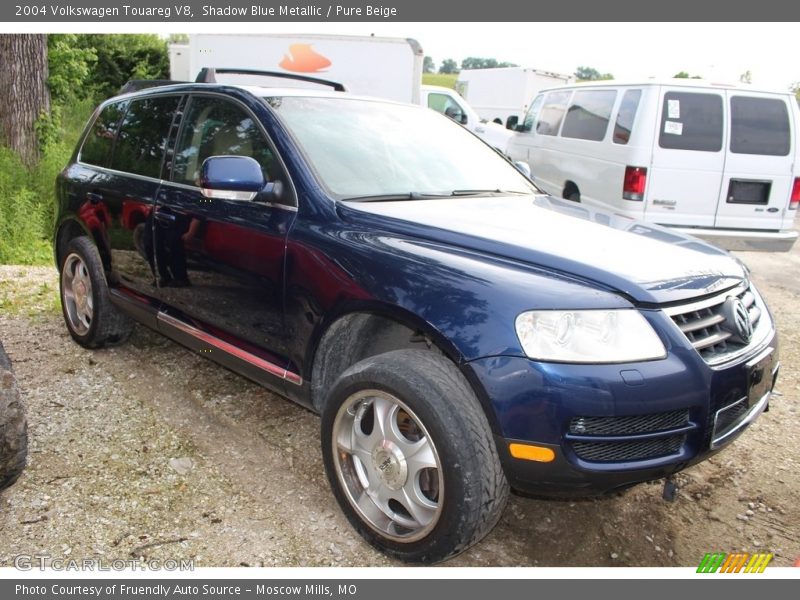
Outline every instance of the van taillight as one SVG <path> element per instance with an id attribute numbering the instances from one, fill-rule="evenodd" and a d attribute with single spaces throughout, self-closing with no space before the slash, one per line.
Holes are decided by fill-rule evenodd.
<path id="1" fill-rule="evenodd" d="M 644 199 L 644 194 L 647 175 L 647 168 L 627 166 L 624 174 L 623 191 L 622 198 L 628 200 L 641 201 Z"/>
<path id="2" fill-rule="evenodd" d="M 796 210 L 800 202 L 800 178 L 795 178 L 790 199 L 789 210 Z"/>

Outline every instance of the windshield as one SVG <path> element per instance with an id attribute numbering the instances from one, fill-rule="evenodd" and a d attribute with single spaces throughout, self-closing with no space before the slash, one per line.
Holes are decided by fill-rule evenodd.
<path id="1" fill-rule="evenodd" d="M 478 195 L 496 193 L 535 193 L 535 187 L 508 162 L 461 126 L 431 110 L 413 106 L 348 98 L 314 97 L 291 97 L 264 98 L 266 102 L 275 110 L 300 146 L 325 188 L 337 199 L 366 200 L 414 199 L 435 196 Z"/>

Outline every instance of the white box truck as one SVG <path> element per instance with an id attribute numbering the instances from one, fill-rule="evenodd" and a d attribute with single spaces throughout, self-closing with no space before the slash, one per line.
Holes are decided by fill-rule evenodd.
<path id="1" fill-rule="evenodd" d="M 238 68 L 282 72 L 336 81 L 344 84 L 349 92 L 427 106 L 453 118 L 503 153 L 512 134 L 496 124 L 483 121 L 461 96 L 451 89 L 432 86 L 422 86 L 423 49 L 415 39 L 366 36 L 268 34 L 190 34 L 188 45 L 171 45 L 171 79 L 193 81 L 202 68 Z M 246 84 L 264 85 L 265 78 L 242 75 L 230 75 L 217 80 Z M 291 87 L 314 85 L 292 80 Z M 286 80 L 275 79 L 270 85 L 287 85 Z"/>
<path id="2" fill-rule="evenodd" d="M 534 68 L 516 67 L 502 68 L 472 69 L 461 71 L 458 78 L 456 88 L 478 114 L 480 118 L 513 128 L 526 114 L 529 104 L 541 89 L 574 83 L 574 76 Z"/>

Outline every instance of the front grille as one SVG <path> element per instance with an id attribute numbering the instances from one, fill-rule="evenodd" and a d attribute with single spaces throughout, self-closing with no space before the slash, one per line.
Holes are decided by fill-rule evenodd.
<path id="1" fill-rule="evenodd" d="M 614 462 L 633 461 L 663 457 L 678 453 L 686 439 L 686 435 L 676 435 L 671 437 L 641 440 L 610 442 L 573 441 L 572 445 L 576 455 L 585 460 L 593 462 Z"/>
<path id="2" fill-rule="evenodd" d="M 570 420 L 569 430 L 570 434 L 585 435 L 626 435 L 669 430 L 687 425 L 689 420 L 689 413 L 688 409 L 644 415 L 613 417 L 575 417 Z"/>
<path id="3" fill-rule="evenodd" d="M 693 346 L 708 363 L 719 362 L 731 354 L 746 347 L 749 342 L 741 338 L 730 316 L 726 316 L 725 306 L 728 298 L 732 296 L 738 298 L 747 310 L 754 332 L 762 316 L 762 311 L 759 307 L 754 293 L 748 286 L 742 286 L 706 300 L 671 308 L 665 310 Z"/>

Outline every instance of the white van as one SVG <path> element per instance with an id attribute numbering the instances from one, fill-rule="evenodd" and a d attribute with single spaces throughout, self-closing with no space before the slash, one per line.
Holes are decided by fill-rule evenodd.
<path id="1" fill-rule="evenodd" d="M 800 165 L 797 135 L 800 113 L 793 94 L 753 90 L 749 85 L 718 85 L 698 80 L 673 79 L 629 84 L 614 81 L 583 83 L 544 90 L 536 97 L 508 147 L 510 158 L 529 163 L 534 181 L 548 193 L 638 219 L 673 227 L 730 249 L 789 251 L 799 235 L 792 229 L 800 197 Z"/>

